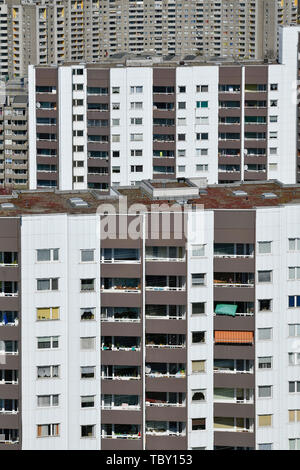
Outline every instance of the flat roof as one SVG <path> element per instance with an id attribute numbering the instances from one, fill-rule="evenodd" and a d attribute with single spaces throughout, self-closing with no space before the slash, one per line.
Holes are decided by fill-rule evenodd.
<path id="1" fill-rule="evenodd" d="M 176 202 L 175 198 L 171 200 L 169 195 L 167 199 L 155 200 L 141 188 L 137 187 L 118 187 L 116 192 L 106 196 L 101 192 L 96 190 L 76 191 L 40 190 L 36 191 L 14 191 L 9 195 L 2 191 L 0 193 L 0 217 L 17 217 L 23 215 L 37 215 L 63 213 L 76 214 L 95 214 L 100 204 L 112 204 L 118 213 L 119 199 L 126 196 L 128 208 L 133 204 L 143 204 L 151 211 L 151 204 L 167 203 L 171 205 Z M 218 185 L 210 185 L 205 188 L 199 188 L 200 192 L 199 197 L 188 199 L 187 204 L 201 204 L 206 210 L 231 209 L 254 209 L 258 207 L 274 207 L 289 204 L 300 204 L 300 185 L 284 185 L 275 180 L 267 182 Z M 76 207 L 71 201 L 75 198 L 79 198 L 86 202 L 86 206 L 80 205 Z M 170 180 L 171 186 L 176 188 L 176 181 Z M 178 182 L 178 187 L 182 187 L 182 183 Z"/>

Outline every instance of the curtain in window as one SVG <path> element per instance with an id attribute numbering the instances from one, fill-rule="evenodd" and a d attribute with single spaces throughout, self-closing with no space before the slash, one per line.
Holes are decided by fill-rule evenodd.
<path id="1" fill-rule="evenodd" d="M 192 361 L 192 371 L 193 373 L 198 372 L 205 372 L 205 361 Z"/>

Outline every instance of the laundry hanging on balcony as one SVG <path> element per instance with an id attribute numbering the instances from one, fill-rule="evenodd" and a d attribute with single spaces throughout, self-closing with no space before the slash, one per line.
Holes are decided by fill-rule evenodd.
<path id="1" fill-rule="evenodd" d="M 217 304 L 215 308 L 215 313 L 219 315 L 224 315 L 235 316 L 236 314 L 237 309 L 237 305 L 229 304 Z"/>

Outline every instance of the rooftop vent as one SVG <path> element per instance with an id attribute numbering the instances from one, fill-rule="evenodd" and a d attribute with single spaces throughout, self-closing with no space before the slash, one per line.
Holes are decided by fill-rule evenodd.
<path id="1" fill-rule="evenodd" d="M 2 209 L 7 209 L 5 210 L 14 209 L 15 207 L 15 205 L 11 203 L 2 203 L 1 206 Z"/>
<path id="2" fill-rule="evenodd" d="M 233 195 L 236 196 L 240 196 L 240 197 L 249 195 L 247 193 L 247 192 L 240 190 L 235 190 L 237 191 L 233 191 Z"/>
<path id="3" fill-rule="evenodd" d="M 69 201 L 72 206 L 78 208 L 83 208 L 88 207 L 88 203 L 81 198 L 75 197 L 74 198 L 70 198 Z"/>
<path id="4" fill-rule="evenodd" d="M 274 193 L 268 192 L 270 193 L 263 193 L 262 196 L 263 199 L 273 199 L 279 197 Z"/>

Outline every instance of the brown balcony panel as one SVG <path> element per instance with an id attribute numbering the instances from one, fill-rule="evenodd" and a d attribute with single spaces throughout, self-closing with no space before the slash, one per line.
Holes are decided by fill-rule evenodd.
<path id="1" fill-rule="evenodd" d="M 146 319 L 146 332 L 149 333 L 155 333 L 178 334 L 184 334 L 186 331 L 186 320 L 175 320 L 153 319 Z"/>
<path id="2" fill-rule="evenodd" d="M 0 277 L 1 281 L 20 281 L 20 271 L 18 267 L 16 266 L 1 266 L 0 264 Z"/>
<path id="3" fill-rule="evenodd" d="M 142 274 L 142 268 L 140 263 L 132 264 L 128 263 L 109 263 L 105 264 L 105 263 L 101 264 L 101 275 L 104 277 L 113 277 L 117 278 L 122 277 L 129 278 L 131 277 L 136 278 L 140 278 Z"/>
<path id="4" fill-rule="evenodd" d="M 241 91 L 237 92 L 224 92 L 220 91 L 218 95 L 219 100 L 222 101 L 241 101 L 242 99 L 241 95 Z"/>
<path id="5" fill-rule="evenodd" d="M 101 103 L 108 104 L 110 103 L 110 96 L 108 95 L 89 95 L 88 93 L 87 98 L 87 103 L 98 103 L 103 104 Z"/>
<path id="6" fill-rule="evenodd" d="M 19 426 L 19 413 L 15 414 L 4 414 L 0 413 L 0 422 L 3 429 L 17 429 Z"/>
<path id="7" fill-rule="evenodd" d="M 187 269 L 186 264 L 185 262 L 163 261 L 162 262 L 158 261 L 147 261 L 146 259 L 146 275 L 174 275 L 185 276 L 186 274 Z"/>
<path id="8" fill-rule="evenodd" d="M 127 225 L 126 225 L 124 234 L 116 228 L 116 239 L 109 239 L 109 238 L 101 240 L 101 248 L 112 248 L 116 247 L 116 243 L 118 244 L 118 248 L 140 248 L 140 240 L 133 240 L 129 239 L 121 238 L 121 236 L 123 236 L 127 237 Z M 120 238 L 119 237 L 120 234 Z"/>
<path id="9" fill-rule="evenodd" d="M 248 164 L 263 164 L 267 166 L 267 157 L 265 156 L 253 156 L 247 155 L 246 157 L 245 155 L 244 161 L 245 165 Z"/>
<path id="10" fill-rule="evenodd" d="M 0 300 L 0 310 L 6 310 L 10 311 L 10 310 L 14 311 L 18 311 L 20 307 L 19 302 L 19 298 L 17 297 L 1 297 Z"/>
<path id="11" fill-rule="evenodd" d="M 244 302 L 250 301 L 254 301 L 255 297 L 255 292 L 254 287 L 220 287 L 222 286 L 216 287 L 215 285 L 214 290 L 214 300 L 217 301 L 246 301 Z"/>
<path id="12" fill-rule="evenodd" d="M 255 434 L 248 432 L 232 432 L 214 431 L 214 445 L 217 446 L 232 447 L 230 446 L 237 447 L 235 446 L 242 447 L 255 447 Z"/>
<path id="13" fill-rule="evenodd" d="M 102 306 L 111 307 L 138 307 L 142 306 L 142 298 L 141 294 L 133 293 L 115 293 L 111 292 L 109 293 L 105 293 L 101 294 L 101 304 Z"/>
<path id="14" fill-rule="evenodd" d="M 99 151 L 99 150 L 103 151 L 107 151 L 107 153 L 110 149 L 110 145 L 109 142 L 99 143 L 101 142 L 88 142 L 87 146 L 87 150 L 90 151 Z"/>
<path id="15" fill-rule="evenodd" d="M 255 261 L 254 257 L 244 258 L 230 258 L 229 256 L 224 258 L 218 257 L 214 257 L 214 272 L 237 272 L 235 273 L 242 272 L 249 272 L 255 273 Z"/>
<path id="16" fill-rule="evenodd" d="M 99 135 L 104 136 L 109 135 L 109 126 L 93 127 L 91 127 L 87 126 L 87 131 L 88 135 Z"/>
<path id="17" fill-rule="evenodd" d="M 0 387 L 0 395 L 1 399 L 19 399 L 20 390 L 19 385 L 15 384 L 16 385 L 10 384 L 1 384 Z M 1 417 L 2 415 L 0 413 L 0 423 L 1 421 Z"/>
<path id="18" fill-rule="evenodd" d="M 58 97 L 57 94 L 47 93 L 36 93 L 36 101 L 39 102 L 50 102 L 55 103 L 58 101 Z"/>
<path id="19" fill-rule="evenodd" d="M 146 435 L 146 449 L 149 450 L 187 450 L 187 440 L 185 436 L 154 436 Z"/>
<path id="20" fill-rule="evenodd" d="M 57 117 L 57 110 L 46 109 L 42 110 L 43 109 L 37 109 L 36 112 L 36 116 L 37 118 L 41 117 L 46 118 L 44 117 L 55 118 Z"/>
<path id="21" fill-rule="evenodd" d="M 173 180 L 175 176 L 175 168 L 174 166 L 174 171 L 172 173 L 164 174 L 154 173 L 153 177 L 158 180 L 162 179 L 166 180 L 170 179 Z"/>
<path id="22" fill-rule="evenodd" d="M 174 107 L 176 104 L 176 94 L 174 93 L 167 94 L 161 93 L 153 93 L 153 103 L 174 103 Z"/>
<path id="23" fill-rule="evenodd" d="M 233 141 L 235 140 L 219 140 L 218 145 L 220 150 L 221 149 L 240 149 L 241 147 L 241 141 L 239 140 Z"/>
<path id="24" fill-rule="evenodd" d="M 227 373 L 229 374 L 223 373 L 214 373 L 214 387 L 225 388 L 255 388 L 255 375 L 248 373 Z"/>
<path id="25" fill-rule="evenodd" d="M 54 181 L 58 180 L 58 173 L 57 171 L 55 172 L 37 172 L 37 180 L 49 180 Z"/>
<path id="26" fill-rule="evenodd" d="M 121 394 L 136 395 L 142 395 L 143 391 L 142 380 L 137 380 L 133 379 L 129 380 L 114 380 L 102 379 L 101 384 L 101 392 L 104 394 L 118 394 L 123 395 Z"/>
<path id="27" fill-rule="evenodd" d="M 175 150 L 176 146 L 176 141 L 164 142 L 153 141 L 153 150 L 156 151 L 171 150 Z M 171 166 L 173 165 L 169 165 L 167 166 Z"/>
<path id="28" fill-rule="evenodd" d="M 146 406 L 146 420 L 161 421 L 162 419 L 165 421 L 172 421 L 185 422 L 187 419 L 187 411 L 185 407 L 163 406 Z"/>
<path id="29" fill-rule="evenodd" d="M 232 157 L 225 157 L 219 156 L 218 161 L 219 165 L 230 165 L 235 164 L 239 165 L 241 164 L 241 160 L 240 156 Z"/>
<path id="30" fill-rule="evenodd" d="M 232 124 L 234 123 L 228 124 L 219 123 L 218 129 L 220 133 L 241 133 L 241 127 L 240 123 Z M 229 140 L 231 139 L 226 139 Z"/>
<path id="31" fill-rule="evenodd" d="M 55 156 L 51 157 L 37 157 L 37 164 L 55 165 L 58 165 L 58 158 Z"/>
<path id="32" fill-rule="evenodd" d="M 166 158 L 162 157 L 153 157 L 153 166 L 170 166 L 174 167 L 175 157 L 175 156 L 173 157 Z"/>
<path id="33" fill-rule="evenodd" d="M 214 315 L 214 329 L 218 330 L 231 331 L 255 331 L 255 319 L 254 315 L 252 316 L 239 316 L 233 317 L 225 315 Z"/>
<path id="34" fill-rule="evenodd" d="M 13 327 L 15 326 L 10 327 L 6 326 L 0 326 L 0 337 L 2 341 L 7 340 L 18 340 L 18 339 L 20 335 L 20 331 L 19 327 Z M 0 303 L 0 308 L 1 306 L 1 301 Z"/>
<path id="35" fill-rule="evenodd" d="M 88 174 L 87 178 L 88 182 L 93 183 L 91 182 L 100 183 L 110 183 L 110 177 L 107 173 L 107 175 L 97 174 Z"/>
<path id="36" fill-rule="evenodd" d="M 266 124 L 260 123 L 258 124 L 245 124 L 245 132 L 267 132 L 268 128 L 267 122 Z"/>
<path id="37" fill-rule="evenodd" d="M 142 439 L 106 439 L 102 438 L 101 441 L 101 450 L 119 450 L 123 451 L 142 450 L 143 448 L 143 444 Z"/>
<path id="38" fill-rule="evenodd" d="M 246 171 L 244 173 L 244 180 L 247 181 L 266 181 L 267 179 L 267 172 L 260 171 L 256 172 Z"/>
<path id="39" fill-rule="evenodd" d="M 106 160 L 106 158 L 88 158 L 87 163 L 88 163 L 88 167 L 95 167 L 108 168 L 110 167 L 109 158 L 108 156 Z"/>
<path id="40" fill-rule="evenodd" d="M 101 352 L 101 363 L 107 365 L 141 365 L 143 361 L 142 360 L 142 351 L 115 351 L 105 350 Z"/>
<path id="41" fill-rule="evenodd" d="M 138 410 L 101 410 L 101 423 L 104 424 L 138 424 L 142 425 L 143 417 L 142 411 Z"/>
<path id="42" fill-rule="evenodd" d="M 187 358 L 187 352 L 186 348 L 154 348 L 146 346 L 146 362 L 152 362 L 175 363 L 185 363 Z"/>
<path id="43" fill-rule="evenodd" d="M 105 111 L 101 111 L 89 110 L 87 112 L 87 119 L 109 119 L 110 117 L 110 112 L 109 110 Z"/>
<path id="44" fill-rule="evenodd" d="M 37 148 L 44 149 L 57 149 L 58 147 L 58 142 L 56 141 L 38 140 L 37 141 Z"/>
<path id="45" fill-rule="evenodd" d="M 226 417 L 234 417 L 241 418 L 239 417 L 251 418 L 255 418 L 255 409 L 254 404 L 220 403 L 214 403 L 214 416 L 219 417 L 219 416 Z"/>
<path id="46" fill-rule="evenodd" d="M 159 391 L 157 392 L 170 392 L 168 391 L 177 392 L 186 392 L 187 386 L 187 381 L 186 377 L 179 378 L 173 377 L 146 377 L 146 390 L 153 392 Z"/>
<path id="47" fill-rule="evenodd" d="M 184 305 L 186 302 L 186 295 L 187 295 L 185 291 L 146 291 L 146 304 L 160 304 L 165 305 L 169 304 L 174 305 Z"/>
<path id="48" fill-rule="evenodd" d="M 219 108 L 219 117 L 232 117 L 241 116 L 241 108 Z M 232 100 L 235 101 L 239 101 L 239 99 L 235 99 L 237 100 Z"/>
<path id="49" fill-rule="evenodd" d="M 265 91 L 266 92 L 247 92 L 246 90 L 245 95 L 245 101 L 254 101 L 252 100 L 259 101 L 267 101 L 268 95 L 269 94 Z"/>
<path id="50" fill-rule="evenodd" d="M 230 180 L 235 181 L 240 181 L 241 179 L 241 173 L 239 172 L 219 172 L 218 174 L 218 178 L 219 182 Z"/>
<path id="51" fill-rule="evenodd" d="M 245 108 L 245 116 L 267 116 L 267 108 Z"/>
<path id="52" fill-rule="evenodd" d="M 176 113 L 175 109 L 173 110 L 163 110 L 153 109 L 153 118 L 160 118 L 173 119 L 176 117 Z"/>
<path id="53" fill-rule="evenodd" d="M 122 322 L 105 322 L 105 321 L 101 323 L 101 334 L 104 336 L 132 336 L 139 337 L 143 335 L 142 328 L 142 323 L 136 323 L 128 322 L 130 323 Z"/>
<path id="54" fill-rule="evenodd" d="M 21 445 L 20 443 L 14 444 L 6 443 L 8 444 L 2 443 L 0 443 L 0 451 L 4 451 L 19 450 L 23 450 L 21 449 Z"/>
<path id="55" fill-rule="evenodd" d="M 11 370 L 10 369 L 16 370 L 20 368 L 21 359 L 19 354 L 12 355 L 8 355 L 8 354 L 4 356 L 4 364 L 1 364 L 1 369 Z"/>
<path id="56" fill-rule="evenodd" d="M 245 149 L 250 148 L 262 148 L 266 149 L 267 147 L 267 139 L 262 139 L 258 140 L 254 139 L 245 139 L 244 144 Z"/>
<path id="57" fill-rule="evenodd" d="M 226 345 L 214 344 L 214 359 L 250 359 L 254 360 L 255 356 L 255 350 L 254 346 L 246 345 L 241 346 L 237 345 Z"/>

